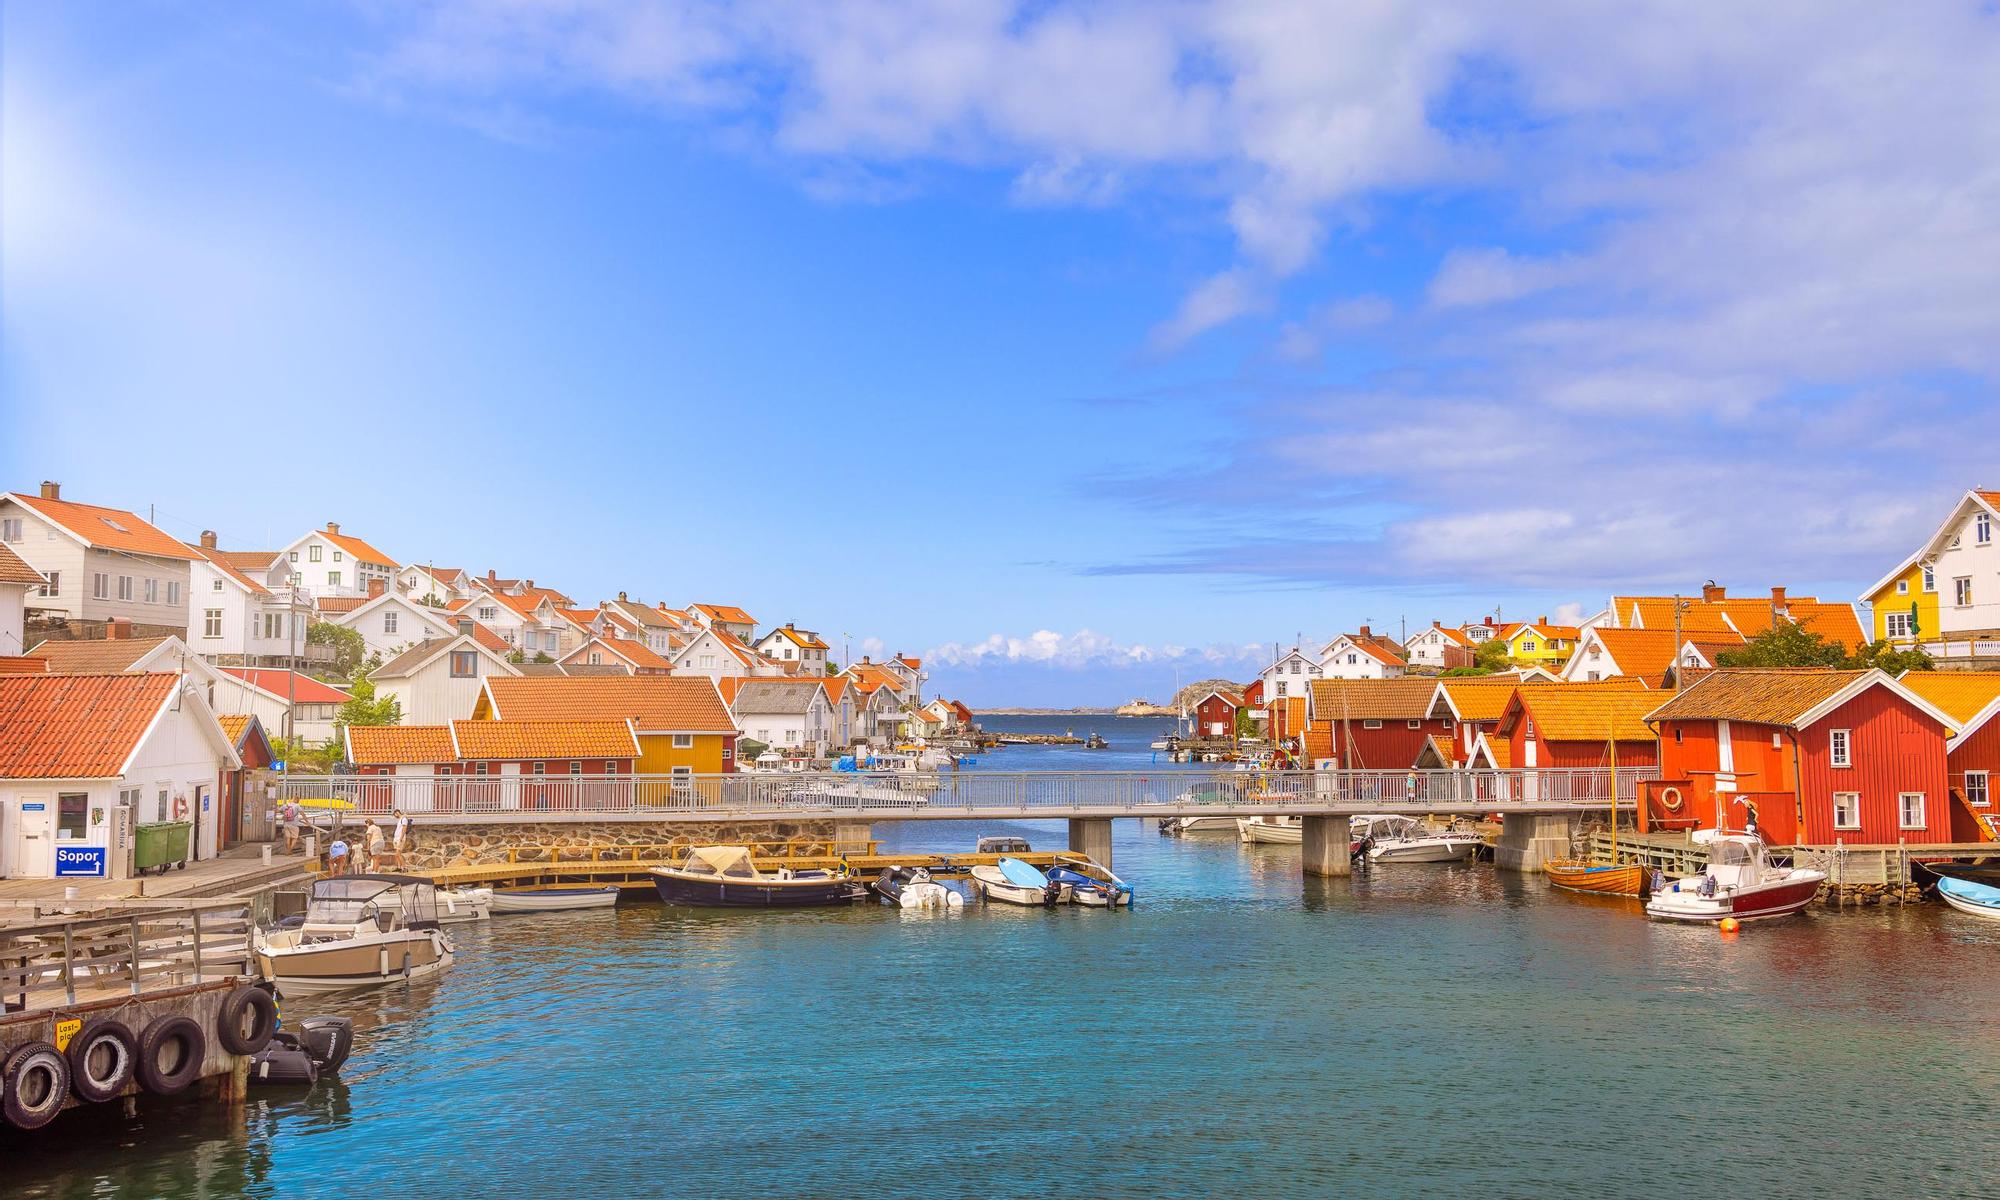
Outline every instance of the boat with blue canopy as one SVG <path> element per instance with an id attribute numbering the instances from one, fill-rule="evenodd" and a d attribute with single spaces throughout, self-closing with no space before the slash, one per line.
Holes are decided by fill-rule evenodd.
<path id="1" fill-rule="evenodd" d="M 1083 906 L 1113 908 L 1129 906 L 1133 898 L 1132 888 L 1113 873 L 1093 863 L 1083 864 L 1057 864 L 1046 873 L 1049 880 L 1068 889 L 1070 901 Z"/>
<path id="2" fill-rule="evenodd" d="M 975 888 L 986 901 L 1035 907 L 1052 906 L 1069 898 L 1066 887 L 1051 880 L 1034 866 L 1016 858 L 1004 857 L 996 865 L 980 864 L 972 867 L 970 873 Z"/>

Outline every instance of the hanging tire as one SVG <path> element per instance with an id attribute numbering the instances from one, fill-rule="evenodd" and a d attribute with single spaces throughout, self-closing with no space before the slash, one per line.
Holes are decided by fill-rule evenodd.
<path id="1" fill-rule="evenodd" d="M 243 985 L 232 990 L 223 1000 L 217 1018 L 217 1035 L 220 1046 L 233 1055 L 255 1055 L 266 1048 L 276 1027 L 277 1011 L 275 1002 L 267 991 L 251 985 Z"/>
<path id="2" fill-rule="evenodd" d="M 200 1025 L 193 1019 L 182 1014 L 159 1017 L 146 1026 L 140 1037 L 137 1073 L 145 1088 L 156 1095 L 171 1096 L 184 1091 L 199 1078 L 206 1050 L 205 1040 Z"/>
<path id="3" fill-rule="evenodd" d="M 70 1071 L 68 1061 L 48 1042 L 35 1041 L 21 1045 L 8 1056 L 0 1073 L 0 1111 L 9 1123 L 23 1130 L 37 1129 L 49 1123 L 61 1110 L 69 1095 Z"/>
<path id="4" fill-rule="evenodd" d="M 126 1089 L 135 1075 L 138 1053 L 137 1041 L 127 1025 L 115 1020 L 100 1019 L 90 1021 L 72 1039 L 66 1052 L 71 1076 L 71 1089 L 80 1101 L 101 1103 L 115 1098 Z"/>

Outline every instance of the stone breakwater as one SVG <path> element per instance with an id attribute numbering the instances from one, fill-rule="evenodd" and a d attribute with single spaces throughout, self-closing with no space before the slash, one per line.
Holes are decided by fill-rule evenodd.
<path id="1" fill-rule="evenodd" d="M 680 821 L 640 822 L 457 824 L 420 824 L 415 827 L 413 843 L 404 856 L 410 870 L 509 862 L 511 852 L 537 850 L 536 860 L 545 861 L 550 850 L 557 858 L 584 862 L 594 857 L 655 857 L 642 851 L 711 844 L 752 845 L 771 853 L 778 846 L 790 846 L 795 854 L 825 854 L 835 843 L 835 822 L 825 820 L 726 822 Z M 842 830 L 841 844 L 858 850 L 867 834 L 864 829 Z"/>

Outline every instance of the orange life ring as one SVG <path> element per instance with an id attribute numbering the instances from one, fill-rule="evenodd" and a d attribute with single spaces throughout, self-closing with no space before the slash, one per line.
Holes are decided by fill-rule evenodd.
<path id="1" fill-rule="evenodd" d="M 173 816 L 176 821 L 185 819 L 188 813 L 188 802 L 184 794 L 175 794 L 173 801 Z"/>
<path id="2" fill-rule="evenodd" d="M 1663 808 L 1668 812 L 1679 812 L 1684 804 L 1679 788 L 1670 785 L 1662 789 L 1659 796 Z"/>

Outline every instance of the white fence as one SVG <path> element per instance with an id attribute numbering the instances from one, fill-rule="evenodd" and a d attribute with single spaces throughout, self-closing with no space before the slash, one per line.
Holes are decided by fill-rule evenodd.
<path id="1" fill-rule="evenodd" d="M 1145 772 L 744 773 L 692 776 L 278 776 L 279 804 L 289 799 L 345 801 L 363 815 L 475 815 L 590 814 L 671 817 L 869 816 L 947 818 L 963 815 L 1173 815 L 1204 812 L 1353 811 L 1400 809 L 1504 810 L 1509 807 L 1603 807 L 1613 796 L 1612 772 L 1602 769 L 1275 772 L 1179 770 Z M 1658 777 L 1653 767 L 1619 769 L 1615 794 L 1628 804 L 1642 781 Z"/>

